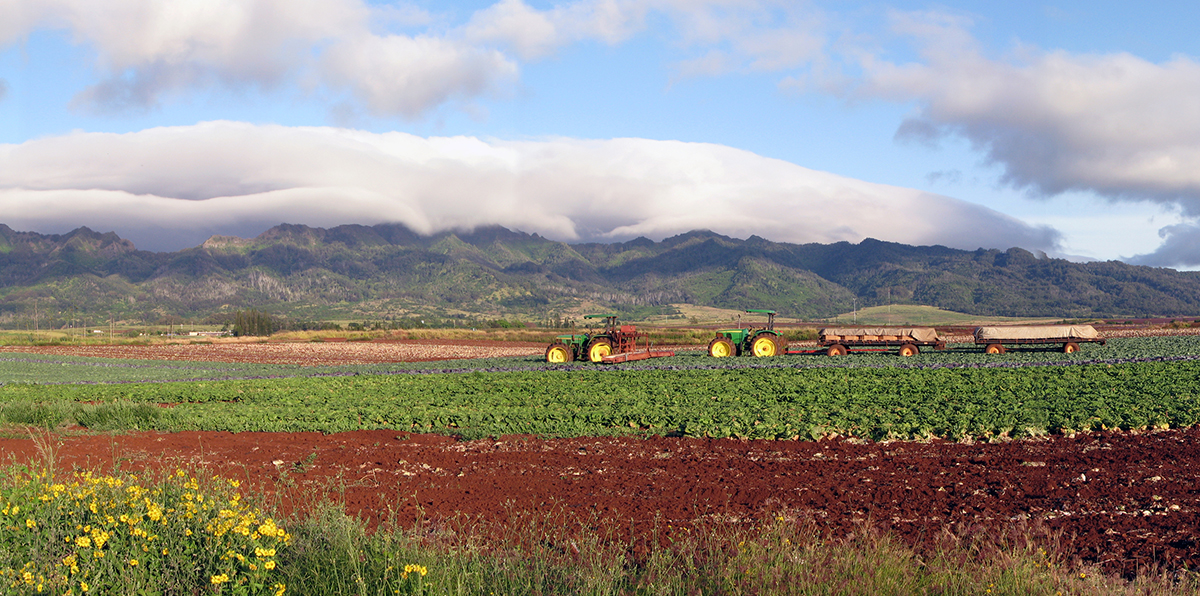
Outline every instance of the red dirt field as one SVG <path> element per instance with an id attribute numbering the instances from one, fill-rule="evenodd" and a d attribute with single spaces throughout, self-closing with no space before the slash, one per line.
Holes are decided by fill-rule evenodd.
<path id="1" fill-rule="evenodd" d="M 545 345 L 525 342 L 505 342 L 474 340 L 391 340 L 362 342 L 333 341 L 317 342 L 228 342 L 148 345 L 26 346 L 0 346 L 0 352 L 16 352 L 87 357 L 187 361 L 229 362 L 261 364 L 294 364 L 307 366 L 365 364 L 534 355 L 544 354 Z"/>
<path id="2" fill-rule="evenodd" d="M 1061 555 L 1128 576 L 1155 566 L 1176 569 L 1200 566 L 1200 429 L 1143 433 L 1109 432 L 990 444 L 891 442 L 886 443 L 707 440 L 676 438 L 591 438 L 544 440 L 523 436 L 471 441 L 396 431 L 364 431 L 329 435 L 207 432 L 53 435 L 49 441 L 59 471 L 81 468 L 106 471 L 115 463 L 127 470 L 184 466 L 239 479 L 272 496 L 285 512 L 309 506 L 320 494 L 344 501 L 347 513 L 375 521 L 392 516 L 402 524 L 457 518 L 502 521 L 517 512 L 556 512 L 567 521 L 600 522 L 619 535 L 642 531 L 641 540 L 656 526 L 662 540 L 696 522 L 745 523 L 779 514 L 812 522 L 840 536 L 857 530 L 866 521 L 887 529 L 911 545 L 933 545 L 945 533 L 997 535 L 1024 525 L 1056 533 Z M 0 438 L 0 454 L 19 460 L 43 458 L 32 438 Z"/>

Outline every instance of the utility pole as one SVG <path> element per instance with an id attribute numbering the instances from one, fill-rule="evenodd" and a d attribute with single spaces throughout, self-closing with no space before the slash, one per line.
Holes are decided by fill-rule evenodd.
<path id="1" fill-rule="evenodd" d="M 853 299 L 853 318 L 854 324 L 857 324 L 857 309 L 856 304 L 857 300 L 855 296 Z"/>

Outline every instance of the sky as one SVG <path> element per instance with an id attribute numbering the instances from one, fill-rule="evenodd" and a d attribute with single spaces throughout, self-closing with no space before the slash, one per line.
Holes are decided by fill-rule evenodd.
<path id="1" fill-rule="evenodd" d="M 1016 247 L 1074 260 L 1109 260 L 1200 270 L 1200 39 L 1193 33 L 1200 3 L 914 1 L 632 0 L 405 2 L 351 0 L 0 0 L 0 222 L 19 232 L 63 233 L 81 226 L 121 235 L 145 250 L 176 250 L 198 245 L 213 234 L 252 237 L 281 222 L 317 226 L 398 222 L 425 233 L 495 224 L 568 242 L 659 239 L 696 229 L 794 243 L 879 240 L 973 250 Z"/>

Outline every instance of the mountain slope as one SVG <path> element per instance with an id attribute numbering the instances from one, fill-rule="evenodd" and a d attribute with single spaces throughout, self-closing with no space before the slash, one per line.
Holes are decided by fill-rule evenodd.
<path id="1" fill-rule="evenodd" d="M 0 325 L 20 326 L 34 306 L 60 321 L 82 312 L 152 322 L 172 315 L 193 318 L 250 307 L 299 318 L 379 318 L 417 312 L 540 319 L 581 308 L 626 310 L 684 302 L 730 308 L 771 307 L 789 316 L 817 318 L 876 304 L 923 304 L 978 315 L 1073 317 L 1200 315 L 1200 273 L 1132 266 L 1120 262 L 1076 263 L 1036 256 L 1022 249 L 965 251 L 936 246 L 917 247 L 868 239 L 856 244 L 787 244 L 756 237 L 740 240 L 700 230 L 655 242 L 641 237 L 624 243 L 571 245 L 499 227 L 422 236 L 400 225 L 349 225 L 326 229 L 283 223 L 252 239 L 216 236 L 197 247 L 172 253 L 143 252 L 111 233 L 101 234 L 83 227 L 62 236 L 16 232 L 0 223 Z"/>

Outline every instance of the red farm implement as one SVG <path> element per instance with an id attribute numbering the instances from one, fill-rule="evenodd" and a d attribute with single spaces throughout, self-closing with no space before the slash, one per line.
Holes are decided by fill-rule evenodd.
<path id="1" fill-rule="evenodd" d="M 576 360 L 586 360 L 590 362 L 608 364 L 642 360 L 650 358 L 674 356 L 674 351 L 651 350 L 647 335 L 637 331 L 635 326 L 618 324 L 617 315 L 610 314 L 585 315 L 584 319 L 604 319 L 604 330 L 589 331 L 581 334 L 560 335 L 546 348 L 546 361 L 552 363 L 564 363 Z M 638 351 L 639 340 L 644 340 L 645 350 Z"/>

